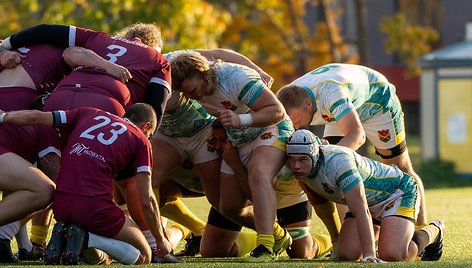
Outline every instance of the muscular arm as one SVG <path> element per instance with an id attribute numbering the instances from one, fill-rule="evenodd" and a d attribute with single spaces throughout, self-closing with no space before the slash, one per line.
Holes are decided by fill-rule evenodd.
<path id="1" fill-rule="evenodd" d="M 145 102 L 153 107 L 156 113 L 157 119 L 157 126 L 159 127 L 160 124 L 162 120 L 162 116 L 165 110 L 166 104 L 170 96 L 170 94 L 167 89 L 167 88 L 160 84 L 156 83 L 150 83 L 147 90 L 147 95 L 145 99 Z"/>
<path id="2" fill-rule="evenodd" d="M 341 227 L 341 223 L 337 212 L 335 204 L 321 196 L 312 190 L 303 182 L 299 181 L 300 186 L 307 195 L 309 200 L 313 207 L 317 215 L 322 221 L 325 225 L 330 235 L 332 242 L 337 242 L 338 238 Z"/>
<path id="3" fill-rule="evenodd" d="M 250 107 L 252 111 L 252 127 L 264 127 L 276 124 L 282 121 L 285 117 L 286 113 L 284 108 L 282 104 L 278 100 L 272 92 L 267 88 L 259 95 L 257 99 Z"/>
<path id="4" fill-rule="evenodd" d="M 240 53 L 227 49 L 219 48 L 217 49 L 206 50 L 202 49 L 196 49 L 195 51 L 199 53 L 209 60 L 221 59 L 221 60 L 247 66 L 257 71 L 261 77 L 262 81 L 270 88 L 273 82 L 273 78 L 248 58 Z"/>
<path id="5" fill-rule="evenodd" d="M 50 24 L 42 24 L 32 27 L 26 28 L 18 32 L 7 38 L 2 42 L 2 46 L 7 49 L 16 48 L 38 44 L 48 44 L 59 47 L 65 48 L 69 46 L 69 26 L 64 25 Z"/>
<path id="6" fill-rule="evenodd" d="M 249 187 L 247 178 L 248 178 L 247 170 L 240 158 L 239 154 L 238 149 L 233 146 L 229 140 L 227 140 L 223 154 L 223 158 L 228 165 L 232 168 L 236 176 L 243 191 L 248 198 L 252 201 L 251 193 Z"/>
<path id="7" fill-rule="evenodd" d="M 151 187 L 151 178 L 150 174 L 146 173 L 138 173 L 135 177 L 137 184 L 139 196 L 131 197 L 129 198 L 135 198 L 140 200 L 145 221 L 147 222 L 149 228 L 156 240 L 161 241 L 165 239 L 164 232 L 160 218 L 160 214 L 157 201 Z"/>
<path id="8" fill-rule="evenodd" d="M 344 136 L 337 145 L 348 147 L 354 150 L 356 150 L 365 143 L 366 138 L 365 137 L 365 133 L 356 110 L 351 110 L 342 117 L 337 123 L 338 126 L 344 135 Z"/>
<path id="9" fill-rule="evenodd" d="M 358 233 L 364 258 L 369 256 L 374 257 L 376 256 L 375 247 L 375 241 L 372 220 L 368 207 L 367 201 L 365 195 L 365 191 L 364 186 L 362 181 L 361 181 L 345 193 L 344 194 L 346 201 L 350 211 L 355 218 Z"/>
<path id="10" fill-rule="evenodd" d="M 79 47 L 70 47 L 63 51 L 63 57 L 66 63 L 73 68 L 81 66 L 90 67 L 97 67 L 105 71 L 119 80 L 125 83 L 132 78 L 131 74 L 128 69 L 122 66 L 115 63 L 110 62 L 106 60 L 97 54 L 93 51 L 85 48 Z"/>
<path id="11" fill-rule="evenodd" d="M 49 112 L 43 112 L 36 110 L 19 110 L 21 111 L 8 112 L 3 119 L 3 123 L 9 123 L 19 125 L 34 125 L 39 124 L 47 126 L 53 126 L 54 121 L 53 117 L 53 113 Z M 0 114 L 2 113 L 0 110 Z"/>
<path id="12" fill-rule="evenodd" d="M 252 122 L 249 126 L 256 127 L 266 127 L 277 124 L 282 121 L 285 117 L 286 112 L 283 106 L 277 99 L 273 93 L 266 87 L 257 98 L 255 102 L 250 106 L 251 111 Z M 241 121 L 241 116 L 228 109 L 224 109 L 222 110 L 218 110 L 218 117 L 222 124 L 226 127 L 231 127 L 238 128 L 242 126 Z"/>

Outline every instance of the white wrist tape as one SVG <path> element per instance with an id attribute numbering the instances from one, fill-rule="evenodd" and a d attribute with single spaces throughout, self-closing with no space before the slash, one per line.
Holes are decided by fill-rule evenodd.
<path id="1" fill-rule="evenodd" d="M 252 115 L 248 113 L 249 114 L 239 114 L 240 124 L 240 126 L 251 126 L 252 122 Z"/>
<path id="2" fill-rule="evenodd" d="M 3 123 L 4 119 L 7 114 L 8 113 L 4 112 L 0 114 L 0 123 Z"/>

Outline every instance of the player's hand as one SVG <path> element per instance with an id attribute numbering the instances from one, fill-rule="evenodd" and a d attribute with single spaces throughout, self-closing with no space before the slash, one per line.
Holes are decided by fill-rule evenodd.
<path id="1" fill-rule="evenodd" d="M 171 243 L 164 237 L 163 236 L 162 240 L 156 241 L 157 245 L 157 249 L 155 251 L 156 255 L 162 258 L 166 256 L 172 252 L 173 248 Z"/>
<path id="2" fill-rule="evenodd" d="M 261 78 L 261 79 L 268 88 L 271 88 L 272 84 L 273 84 L 274 80 L 271 76 L 262 70 L 261 71 L 260 69 L 259 74 Z"/>
<path id="3" fill-rule="evenodd" d="M 105 71 L 116 78 L 124 83 L 127 83 L 131 78 L 132 80 L 132 76 L 128 69 L 120 65 L 114 63 L 110 63 L 108 67 L 107 67 Z"/>
<path id="4" fill-rule="evenodd" d="M 372 256 L 368 256 L 361 259 L 362 264 L 363 263 L 386 263 L 386 262 L 376 257 Z"/>
<path id="5" fill-rule="evenodd" d="M 218 118 L 224 127 L 228 127 L 239 128 L 240 126 L 240 122 L 239 115 L 236 113 L 228 109 L 221 109 L 223 110 L 218 110 Z"/>
<path id="6" fill-rule="evenodd" d="M 26 56 L 19 53 L 20 52 L 15 51 L 5 50 L 1 50 L 0 53 L 0 65 L 5 68 L 10 69 L 15 67 L 20 64 L 22 59 L 26 58 Z"/>
<path id="7" fill-rule="evenodd" d="M 242 163 L 240 159 L 239 153 L 237 148 L 233 146 L 229 140 L 227 140 L 224 147 L 224 151 L 222 156 L 225 161 L 231 168 L 236 169 L 242 165 Z"/>
<path id="8" fill-rule="evenodd" d="M 320 139 L 321 145 L 329 145 L 330 144 L 329 141 L 323 138 Z"/>

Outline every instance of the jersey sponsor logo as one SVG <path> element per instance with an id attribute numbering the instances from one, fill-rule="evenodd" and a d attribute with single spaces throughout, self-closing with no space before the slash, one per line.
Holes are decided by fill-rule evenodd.
<path id="1" fill-rule="evenodd" d="M 145 48 L 148 48 L 148 46 L 142 43 L 131 40 L 126 39 L 114 36 L 112 37 L 111 38 L 111 39 L 118 40 L 119 40 L 125 43 L 134 45 Z"/>
<path id="2" fill-rule="evenodd" d="M 221 103 L 224 109 L 228 109 L 232 111 L 233 111 L 237 109 L 237 106 L 236 106 L 229 101 L 222 101 Z"/>
<path id="3" fill-rule="evenodd" d="M 333 188 L 328 184 L 326 183 L 322 183 L 323 190 L 328 193 L 331 194 L 333 194 L 335 192 Z"/>
<path id="4" fill-rule="evenodd" d="M 381 141 L 386 143 L 386 142 L 390 141 L 391 137 L 391 136 L 388 129 L 384 130 L 376 131 L 378 132 L 378 136 L 380 140 Z"/>
<path id="5" fill-rule="evenodd" d="M 336 121 L 335 120 L 335 118 L 331 118 L 327 115 L 322 115 L 322 117 L 325 121 L 330 122 Z"/>
<path id="6" fill-rule="evenodd" d="M 215 152 L 216 148 L 216 142 L 214 138 L 211 138 L 207 139 L 207 151 L 210 152 Z"/>
<path id="7" fill-rule="evenodd" d="M 271 133 L 273 132 L 267 132 L 265 133 L 264 133 L 259 137 L 263 140 L 267 140 L 272 138 L 273 137 L 275 136 Z"/>
<path id="8" fill-rule="evenodd" d="M 88 155 L 90 157 L 94 158 L 103 162 L 106 162 L 105 157 L 93 151 L 89 150 L 89 147 L 88 147 L 81 143 L 77 143 L 73 145 L 72 148 L 69 153 L 70 155 L 74 154 L 80 156 L 84 155 Z"/>
<path id="9" fill-rule="evenodd" d="M 389 203 L 389 204 L 385 206 L 385 211 L 387 211 L 394 207 L 394 206 L 396 202 L 395 200 Z"/>

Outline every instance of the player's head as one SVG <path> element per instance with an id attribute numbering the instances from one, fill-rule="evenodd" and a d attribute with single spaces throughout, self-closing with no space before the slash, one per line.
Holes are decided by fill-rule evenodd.
<path id="1" fill-rule="evenodd" d="M 206 95 L 211 95 L 214 91 L 216 84 L 216 76 L 214 72 L 211 68 L 211 66 L 207 59 L 197 52 L 187 52 L 176 56 L 170 60 L 172 71 L 172 89 L 181 92 L 186 96 L 193 99 L 199 100 Z"/>
<path id="2" fill-rule="evenodd" d="M 221 122 L 219 120 L 215 120 L 212 124 L 212 134 L 211 141 L 214 145 L 216 151 L 221 158 L 225 148 L 225 145 L 228 139 L 227 133 Z"/>
<path id="3" fill-rule="evenodd" d="M 128 119 L 132 122 L 142 130 L 146 137 L 150 138 L 156 130 L 157 124 L 157 119 L 155 111 L 151 105 L 143 103 L 136 103 L 129 107 L 123 117 Z"/>
<path id="4" fill-rule="evenodd" d="M 295 129 L 297 129 L 303 126 L 309 125 L 313 118 L 315 111 L 315 109 L 309 92 L 303 88 L 295 85 L 290 84 L 281 88 L 276 94 L 277 98 L 281 102 L 292 121 Z"/>
<path id="5" fill-rule="evenodd" d="M 286 146 L 286 152 L 288 156 L 288 166 L 296 178 L 303 177 L 309 175 L 316 165 L 319 158 L 319 149 L 318 140 L 314 134 L 310 131 L 305 129 L 299 129 L 294 132 L 292 136 L 288 140 Z"/>
<path id="6" fill-rule="evenodd" d="M 131 40 L 134 38 L 138 38 L 145 44 L 151 47 L 153 47 L 161 53 L 163 42 L 161 35 L 161 31 L 160 27 L 156 24 L 152 23 L 135 23 L 124 28 L 115 33 L 115 36 L 126 39 Z"/>

